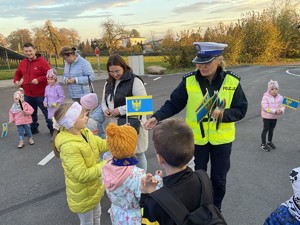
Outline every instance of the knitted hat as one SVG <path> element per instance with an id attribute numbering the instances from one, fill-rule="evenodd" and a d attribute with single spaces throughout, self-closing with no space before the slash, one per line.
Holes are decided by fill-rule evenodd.
<path id="1" fill-rule="evenodd" d="M 24 100 L 24 92 L 23 88 L 19 88 L 19 90 L 14 93 L 14 99 L 18 99 L 21 100 L 22 103 Z"/>
<path id="2" fill-rule="evenodd" d="M 80 98 L 80 104 L 87 110 L 91 110 L 95 109 L 98 105 L 99 104 L 97 94 L 95 93 L 90 93 L 88 94 L 87 94 Z"/>
<path id="3" fill-rule="evenodd" d="M 279 85 L 277 81 L 270 80 L 268 83 L 268 91 L 273 87 L 277 88 L 278 89 L 279 89 Z"/>
<path id="4" fill-rule="evenodd" d="M 294 193 L 294 199 L 298 205 L 300 202 L 300 167 L 296 167 L 298 168 L 294 168 L 291 172 L 289 177 L 292 184 L 293 189 Z"/>
<path id="5" fill-rule="evenodd" d="M 109 150 L 114 157 L 114 158 L 118 159 L 129 158 L 134 156 L 138 138 L 136 130 L 131 126 L 127 125 L 123 125 L 119 126 L 113 123 L 109 123 L 109 124 L 106 129 L 107 141 L 107 145 Z"/>
<path id="6" fill-rule="evenodd" d="M 57 81 L 57 71 L 54 69 L 50 69 L 47 71 L 46 78 L 52 78 Z"/>

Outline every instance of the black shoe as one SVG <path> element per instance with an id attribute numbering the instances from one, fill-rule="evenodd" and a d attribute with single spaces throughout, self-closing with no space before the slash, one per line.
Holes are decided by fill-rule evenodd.
<path id="1" fill-rule="evenodd" d="M 39 133 L 39 132 L 38 128 L 31 128 L 31 130 L 32 134 L 36 134 Z"/>
<path id="2" fill-rule="evenodd" d="M 53 134 L 54 130 L 52 128 L 50 131 L 50 135 L 53 136 Z"/>
<path id="3" fill-rule="evenodd" d="M 271 148 L 267 145 L 263 144 L 261 144 L 260 148 L 261 150 L 266 152 L 270 152 Z"/>
<path id="4" fill-rule="evenodd" d="M 267 144 L 270 148 L 275 149 L 276 149 L 276 146 L 271 142 L 267 142 Z"/>

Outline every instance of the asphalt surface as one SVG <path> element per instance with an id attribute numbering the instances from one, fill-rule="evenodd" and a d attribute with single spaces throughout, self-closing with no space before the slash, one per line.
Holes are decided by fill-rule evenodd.
<path id="1" fill-rule="evenodd" d="M 279 204 L 287 200 L 293 193 L 289 178 L 289 172 L 294 168 L 300 166 L 300 148 L 299 133 L 300 129 L 299 110 L 286 109 L 285 113 L 278 121 L 274 134 L 274 142 L 278 149 L 268 152 L 264 152 L 259 149 L 260 143 L 260 136 L 262 129 L 262 120 L 260 116 L 260 101 L 270 79 L 277 80 L 280 86 L 280 94 L 297 99 L 300 99 L 300 66 L 274 66 L 270 67 L 256 66 L 227 68 L 237 73 L 242 79 L 241 83 L 248 99 L 249 105 L 246 117 L 236 125 L 237 129 L 236 139 L 233 145 L 231 160 L 231 168 L 228 174 L 227 185 L 227 192 L 223 202 L 222 212 L 229 225 L 254 225 L 263 224 L 264 220 L 275 208 Z M 7 137 L 0 139 L 0 225 L 71 225 L 80 224 L 77 215 L 69 211 L 66 200 L 64 177 L 62 168 L 59 159 L 53 158 L 42 165 L 37 164 L 52 152 L 49 132 L 43 117 L 39 112 L 40 133 L 34 135 L 35 145 L 31 146 L 27 143 L 22 150 L 17 149 L 18 141 L 17 130 L 13 125 L 9 125 L 9 132 Z M 180 82 L 182 74 L 175 75 L 155 76 L 143 76 L 148 94 L 153 96 L 154 110 L 159 108 L 169 96 L 171 92 Z M 8 112 L 13 100 L 13 93 L 17 90 L 12 85 L 12 81 L 0 81 L 0 123 L 8 122 Z M 157 164 L 152 141 L 146 153 L 148 161 L 149 173 L 161 168 Z M 109 202 L 106 196 L 101 200 L 102 212 L 102 219 L 101 224 L 106 225 L 111 224 L 107 211 L 109 207 Z M 98 76 L 94 84 L 98 96 L 102 96 L 102 91 L 106 74 Z M 185 112 L 181 112 L 177 117 L 183 117 Z M 151 131 L 149 136 L 151 140 Z"/>

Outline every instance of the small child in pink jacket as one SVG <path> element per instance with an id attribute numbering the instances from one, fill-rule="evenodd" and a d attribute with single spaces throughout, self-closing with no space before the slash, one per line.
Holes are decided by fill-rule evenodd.
<path id="1" fill-rule="evenodd" d="M 19 143 L 18 147 L 19 149 L 24 147 L 24 129 L 29 139 L 29 144 L 32 145 L 34 144 L 34 141 L 32 137 L 32 133 L 30 127 L 31 122 L 32 124 L 32 118 L 31 116 L 34 110 L 28 103 L 24 101 L 24 93 L 22 88 L 19 89 L 19 90 L 14 93 L 14 102 L 10 110 L 9 111 L 9 122 L 15 124 L 17 128 L 19 137 Z"/>
<path id="2" fill-rule="evenodd" d="M 263 119 L 263 130 L 261 136 L 262 142 L 261 147 L 260 145 L 261 150 L 268 152 L 272 149 L 276 149 L 276 147 L 273 143 L 272 141 L 273 137 L 273 133 L 277 122 L 277 120 L 284 112 L 285 108 L 282 104 L 283 98 L 283 96 L 278 93 L 279 87 L 279 85 L 277 81 L 270 80 L 268 83 L 268 88 L 267 92 L 265 92 L 262 98 L 261 105 L 261 116 Z M 268 141 L 266 141 L 267 133 L 268 135 Z"/>

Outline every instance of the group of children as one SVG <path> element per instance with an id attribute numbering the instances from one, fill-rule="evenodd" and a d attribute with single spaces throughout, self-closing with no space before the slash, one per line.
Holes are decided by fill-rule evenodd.
<path id="1" fill-rule="evenodd" d="M 128 125 L 118 125 L 110 122 L 106 129 L 106 141 L 86 128 L 88 110 L 77 102 L 66 102 L 59 105 L 53 116 L 54 125 L 53 144 L 55 155 L 61 159 L 65 175 L 67 201 L 71 211 L 77 214 L 82 225 L 87 224 L 100 225 L 101 209 L 100 202 L 105 190 L 111 202 L 111 206 L 109 210 L 112 225 L 131 224 L 146 224 L 157 221 L 162 225 L 166 221 L 173 221 L 151 201 L 151 193 L 162 186 L 162 171 L 159 170 L 153 175 L 136 166 L 138 162 L 135 154 L 138 137 L 136 130 Z M 163 183 L 172 189 L 178 184 L 188 186 L 197 178 L 187 164 L 193 158 L 194 147 L 193 132 L 183 120 L 173 118 L 162 121 L 154 130 L 153 140 L 156 151 L 158 161 L 165 170 L 166 175 L 163 179 Z M 180 189 L 174 188 L 175 195 L 180 195 L 184 203 L 191 210 L 199 206 L 201 196 L 196 194 L 199 187 L 195 186 L 195 192 L 185 196 Z M 107 151 L 111 152 L 107 159 L 100 160 L 99 154 Z M 153 215 L 153 206 L 156 210 Z"/>
<path id="2" fill-rule="evenodd" d="M 18 148 L 23 148 L 25 145 L 24 138 L 24 134 L 28 137 L 28 141 L 30 145 L 34 144 L 30 127 L 32 120 L 31 116 L 33 112 L 33 108 L 26 102 L 24 100 L 24 93 L 22 87 L 14 93 L 14 102 L 9 112 L 9 123 L 14 123 L 18 129 L 19 141 Z M 57 71 L 54 69 L 49 69 L 46 76 L 48 84 L 45 89 L 45 94 L 43 104 L 47 108 L 48 114 L 48 119 L 52 119 L 55 111 L 59 105 L 65 101 L 65 95 L 64 90 L 57 80 Z M 105 138 L 105 134 L 103 126 L 103 123 L 105 119 L 100 105 L 98 99 L 97 95 L 95 93 L 91 93 L 84 96 L 80 99 L 80 102 L 85 109 L 89 112 L 89 118 L 87 126 L 95 135 L 99 135 L 100 137 Z"/>
<path id="3" fill-rule="evenodd" d="M 119 126 L 113 123 L 108 124 L 105 133 L 103 128 L 104 116 L 96 94 L 92 93 L 84 96 L 80 99 L 80 104 L 76 102 L 65 102 L 64 90 L 57 81 L 57 74 L 54 69 L 50 69 L 47 74 L 48 85 L 45 91 L 44 106 L 48 108 L 48 118 L 53 118 L 53 126 L 55 130 L 53 136 L 53 147 L 56 156 L 61 159 L 65 175 L 67 201 L 71 211 L 78 214 L 82 225 L 89 224 L 100 225 L 101 208 L 100 202 L 105 190 L 112 204 L 109 210 L 112 225 L 129 224 L 151 224 L 155 222 L 162 224 L 175 224 L 169 216 L 151 197 L 151 193 L 158 190 L 162 185 L 169 187 L 191 212 L 199 206 L 201 196 L 194 193 L 200 193 L 198 185 L 191 185 L 197 183 L 197 177 L 187 164 L 193 158 L 194 148 L 193 132 L 183 120 L 173 118 L 164 120 L 153 129 L 153 140 L 159 164 L 164 168 L 165 176 L 162 176 L 162 171 L 157 171 L 156 175 L 148 174 L 143 169 L 136 167 L 137 161 L 135 154 L 138 136 L 136 131 L 133 127 L 125 125 Z M 283 97 L 278 93 L 279 86 L 277 81 L 270 80 L 267 92 L 264 93 L 261 104 L 261 115 L 263 119 L 263 130 L 261 136 L 262 143 L 260 148 L 264 151 L 269 151 L 276 148 L 273 142 L 273 134 L 277 120 L 284 112 L 285 108 L 282 104 Z M 32 122 L 31 115 L 34 109 L 24 101 L 24 95 L 21 89 L 14 93 L 14 103 L 9 112 L 10 121 L 16 124 L 20 140 L 17 148 L 24 148 L 24 130 L 27 135 L 29 144 L 34 144 L 29 124 Z M 293 197 L 276 210 L 295 213 L 298 221 L 300 221 L 299 211 L 297 207 L 299 199 L 297 191 Z M 108 158 L 101 160 L 99 154 L 109 151 Z M 294 178 L 293 187 L 299 186 Z M 194 191 L 186 192 L 187 188 Z M 269 221 L 265 224 L 274 224 Z M 268 221 L 274 220 L 270 217 Z"/>

